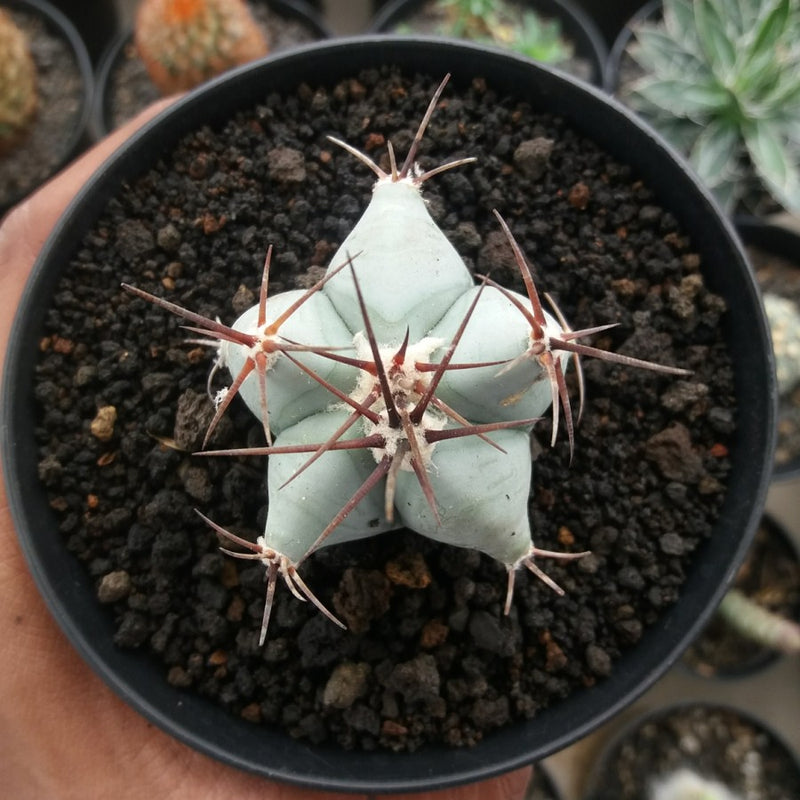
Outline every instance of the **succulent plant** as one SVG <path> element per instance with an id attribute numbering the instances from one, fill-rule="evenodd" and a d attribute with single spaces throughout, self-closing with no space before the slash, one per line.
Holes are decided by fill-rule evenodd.
<path id="1" fill-rule="evenodd" d="M 442 20 L 437 29 L 440 35 L 464 38 L 483 43 L 502 46 L 540 62 L 555 64 L 568 59 L 572 53 L 572 48 L 562 36 L 560 22 L 556 19 L 546 19 L 530 8 L 515 8 L 521 4 L 502 0 L 438 0 L 437 6 L 442 13 Z"/>
<path id="2" fill-rule="evenodd" d="M 663 0 L 663 21 L 643 23 L 635 29 L 636 40 L 628 50 L 646 73 L 624 92 L 625 100 L 689 158 L 692 167 L 728 211 L 754 186 L 767 191 L 777 203 L 792 211 L 800 210 L 800 0 Z"/>
<path id="3" fill-rule="evenodd" d="M 691 769 L 683 767 L 661 779 L 653 782 L 649 796 L 649 800 L 740 800 L 739 796 L 717 780 L 702 776 Z"/>
<path id="4" fill-rule="evenodd" d="M 135 27 L 135 41 L 138 52 L 143 61 L 152 80 L 163 94 L 187 90 L 231 68 L 266 55 L 268 48 L 266 40 L 243 0 L 142 0 L 137 13 Z"/>
<path id="5" fill-rule="evenodd" d="M 38 102 L 36 69 L 25 33 L 17 25 L 9 12 L 0 8 L 0 100 L 0 153 L 10 150 L 24 135 L 35 114 Z"/>
<path id="6" fill-rule="evenodd" d="M 562 409 L 571 452 L 574 444 L 573 415 L 564 374 L 581 354 L 673 374 L 687 372 L 600 350 L 578 341 L 610 326 L 572 332 L 558 311 L 545 312 L 529 266 L 507 224 L 497 215 L 526 287 L 525 296 L 506 289 L 485 275 L 475 279 L 430 215 L 419 187 L 442 171 L 471 162 L 469 157 L 424 172 L 415 165 L 416 151 L 447 79 L 434 95 L 403 164 L 399 167 L 389 144 L 389 173 L 349 144 L 333 139 L 378 175 L 369 206 L 340 247 L 324 277 L 310 288 L 269 295 L 270 249 L 267 253 L 259 302 L 230 327 L 132 287 L 127 290 L 183 317 L 189 329 L 219 343 L 218 364 L 229 369 L 233 383 L 216 397 L 217 408 L 206 441 L 237 393 L 263 422 L 267 445 L 248 449 L 204 451 L 205 456 L 269 455 L 269 508 L 264 534 L 252 543 L 207 520 L 225 541 L 229 555 L 261 561 L 267 570 L 267 595 L 260 639 L 264 641 L 278 576 L 300 599 L 308 599 L 340 625 L 303 582 L 297 569 L 306 557 L 323 546 L 375 535 L 403 526 L 444 543 L 480 550 L 507 566 L 506 614 L 510 608 L 517 568 L 525 567 L 561 594 L 562 590 L 537 566 L 536 558 L 578 559 L 584 552 L 557 553 L 534 546 L 527 509 L 532 475 L 530 436 L 535 422 L 552 406 L 552 443 L 556 438 Z"/>

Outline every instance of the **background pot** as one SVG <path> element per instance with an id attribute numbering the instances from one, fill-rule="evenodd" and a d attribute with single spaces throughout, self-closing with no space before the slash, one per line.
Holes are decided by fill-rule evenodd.
<path id="1" fill-rule="evenodd" d="M 730 226 L 679 160 L 629 112 L 580 82 L 512 55 L 459 43 L 375 37 L 338 41 L 302 49 L 242 68 L 183 98 L 141 131 L 89 182 L 58 225 L 42 254 L 23 298 L 8 356 L 3 399 L 3 458 L 11 509 L 36 582 L 58 621 L 79 652 L 118 693 L 152 721 L 186 743 L 228 763 L 277 779 L 313 787 L 361 792 L 414 791 L 476 781 L 538 759 L 574 741 L 624 708 L 669 667 L 700 629 L 722 595 L 759 521 L 770 474 L 775 393 L 768 334 L 753 279 Z M 469 750 L 422 749 L 412 754 L 344 752 L 294 741 L 281 732 L 257 729 L 194 695 L 167 685 L 159 667 L 144 655 L 117 650 L 112 642 L 112 622 L 96 602 L 94 587 L 81 566 L 67 556 L 38 478 L 31 394 L 35 368 L 28 354 L 35 349 L 48 303 L 66 259 L 115 193 L 187 132 L 223 121 L 239 108 L 252 104 L 259 87 L 269 85 L 279 92 L 305 82 L 331 84 L 364 68 L 391 64 L 416 73 L 422 63 L 434 77 L 451 71 L 455 83 L 481 73 L 497 89 L 568 119 L 578 133 L 590 137 L 614 157 L 626 163 L 647 182 L 693 240 L 705 264 L 704 277 L 711 290 L 725 297 L 729 310 L 723 332 L 735 357 L 734 381 L 741 414 L 726 497 L 712 535 L 699 549 L 681 598 L 619 663 L 609 678 L 542 712 L 531 722 L 502 729 Z"/>
<path id="2" fill-rule="evenodd" d="M 604 69 L 607 56 L 607 50 L 602 37 L 591 18 L 579 7 L 570 0 L 533 0 L 525 4 L 544 17 L 559 20 L 564 38 L 574 43 L 576 56 L 586 61 L 591 69 L 590 81 L 596 85 L 602 85 L 604 80 Z M 412 14 L 416 12 L 425 4 L 426 0 L 390 0 L 376 14 L 369 27 L 370 32 L 390 32 Z"/>
<path id="3" fill-rule="evenodd" d="M 96 72 L 96 89 L 92 102 L 90 127 L 95 138 L 100 139 L 115 128 L 112 102 L 114 89 L 113 81 L 115 74 L 127 56 L 128 48 L 133 48 L 133 32 L 129 29 L 117 34 L 109 44 L 100 58 Z M 302 0 L 260 0 L 260 4 L 266 5 L 278 15 L 297 22 L 307 29 L 313 38 L 322 39 L 330 38 L 331 34 L 320 13 L 312 6 Z M 159 92 L 152 86 L 152 97 L 143 100 L 144 104 L 157 98 Z M 150 84 L 146 81 L 148 88 Z"/>
<path id="4" fill-rule="evenodd" d="M 741 792 L 746 781 L 749 789 L 758 780 L 761 789 L 774 790 L 768 797 L 783 798 L 794 797 L 800 788 L 800 763 L 797 756 L 771 728 L 755 716 L 730 706 L 700 703 L 679 703 L 647 713 L 625 725 L 602 752 L 588 778 L 585 800 L 639 800 L 647 795 L 650 780 L 682 767 L 689 767 L 704 777 L 729 784 L 730 789 Z M 748 763 L 755 766 L 746 777 Z M 752 796 L 767 797 L 762 791 Z"/>
<path id="5" fill-rule="evenodd" d="M 785 617 L 800 621 L 800 554 L 788 530 L 769 514 L 765 514 L 735 584 L 738 589 L 761 605 Z M 781 657 L 781 653 L 744 636 L 717 614 L 690 647 L 680 663 L 703 678 L 738 679 L 752 676 L 760 672 Z"/>
<path id="6" fill-rule="evenodd" d="M 626 50 L 632 40 L 636 26 L 645 21 L 652 21 L 661 14 L 662 0 L 651 0 L 643 5 L 631 16 L 615 38 L 608 54 L 604 71 L 604 87 L 609 94 L 614 94 L 620 86 L 621 72 L 625 60 L 633 61 L 626 54 Z"/>
<path id="7" fill-rule="evenodd" d="M 57 67 L 53 68 L 53 53 L 45 50 L 40 55 L 36 46 L 32 48 L 39 76 L 40 105 L 26 140 L 3 157 L 3 162 L 15 159 L 17 165 L 26 164 L 25 173 L 0 173 L 0 214 L 15 204 L 57 172 L 89 144 L 88 123 L 94 86 L 91 63 L 85 44 L 75 28 L 66 16 L 45 0 L 8 0 L 2 4 L 13 12 L 18 11 L 41 20 L 47 32 L 63 43 L 75 67 L 75 90 L 80 95 L 77 109 L 70 108 L 62 115 L 59 107 L 66 89 L 58 86 L 60 78 Z M 44 139 L 44 130 L 51 131 Z M 45 95 L 45 80 L 48 87 Z"/>
<path id="8" fill-rule="evenodd" d="M 745 245 L 754 247 L 763 252 L 783 259 L 796 267 L 796 281 L 793 281 L 795 288 L 791 295 L 796 302 L 800 302 L 800 234 L 793 230 L 780 225 L 770 224 L 756 217 L 738 217 L 735 221 L 737 230 Z M 781 458 L 781 430 L 782 424 L 795 430 L 800 424 L 800 410 L 790 414 L 789 410 L 782 411 L 786 401 L 779 399 L 778 436 L 777 455 L 772 478 L 781 481 L 800 478 L 800 451 L 792 457 Z M 781 287 L 776 285 L 773 290 L 778 294 L 782 294 Z M 800 439 L 800 432 L 792 434 L 795 440 Z M 795 395 L 800 391 L 795 389 Z"/>

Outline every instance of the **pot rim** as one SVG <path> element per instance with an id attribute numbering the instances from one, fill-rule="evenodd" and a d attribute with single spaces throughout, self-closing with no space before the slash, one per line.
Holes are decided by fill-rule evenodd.
<path id="1" fill-rule="evenodd" d="M 54 617 L 78 652 L 120 697 L 161 728 L 190 746 L 229 764 L 273 779 L 317 789 L 358 792 L 414 792 L 479 781 L 539 760 L 589 733 L 634 701 L 673 664 L 715 608 L 747 550 L 766 499 L 773 448 L 776 390 L 768 331 L 755 282 L 729 221 L 675 152 L 622 105 L 587 84 L 513 54 L 464 42 L 380 36 L 342 38 L 310 45 L 232 71 L 186 95 L 134 134 L 83 187 L 59 222 L 40 253 L 15 317 L 5 370 L 2 409 L 3 460 L 10 508 L 30 570 Z M 194 694 L 168 686 L 160 668 L 142 654 L 114 648 L 110 623 L 82 566 L 63 556 L 63 545 L 36 475 L 36 455 L 30 418 L 33 365 L 24 355 L 35 341 L 63 256 L 71 251 L 124 180 L 141 173 L 151 141 L 161 155 L 188 131 L 217 122 L 257 100 L 250 89 L 270 75 L 273 91 L 288 91 L 305 80 L 329 86 L 363 68 L 390 64 L 436 76 L 452 71 L 455 85 L 478 74 L 488 76 L 494 88 L 568 118 L 573 126 L 653 183 L 654 169 L 668 170 L 658 187 L 659 201 L 677 217 L 707 263 L 705 277 L 713 292 L 727 287 L 729 305 L 743 307 L 750 323 L 735 372 L 736 396 L 753 404 L 741 411 L 730 481 L 713 537 L 702 544 L 680 601 L 669 609 L 618 662 L 610 677 L 541 712 L 534 720 L 501 728 L 467 751 L 432 746 L 413 753 L 351 752 L 291 740 L 283 731 L 258 729 Z M 729 318 L 724 327 L 728 341 L 738 333 Z M 714 254 L 727 253 L 715 272 Z"/>

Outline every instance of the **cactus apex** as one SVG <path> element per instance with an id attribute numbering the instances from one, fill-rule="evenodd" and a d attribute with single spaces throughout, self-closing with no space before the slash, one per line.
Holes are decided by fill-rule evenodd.
<path id="1" fill-rule="evenodd" d="M 163 94 L 185 91 L 229 69 L 267 55 L 268 45 L 254 18 L 243 0 L 142 0 L 137 13 L 135 28 L 135 44 L 150 77 Z"/>

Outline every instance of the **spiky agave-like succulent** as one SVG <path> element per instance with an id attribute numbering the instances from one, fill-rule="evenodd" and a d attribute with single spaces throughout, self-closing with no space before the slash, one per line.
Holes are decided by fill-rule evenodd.
<path id="1" fill-rule="evenodd" d="M 779 204 L 792 211 L 800 210 L 800 0 L 664 0 L 662 21 L 641 23 L 635 30 L 636 40 L 628 50 L 646 73 L 624 92 L 626 101 L 689 158 L 693 168 L 726 209 L 730 210 L 749 187 L 761 185 Z"/>
<path id="2" fill-rule="evenodd" d="M 35 114 L 38 102 L 36 68 L 30 52 L 29 43 L 26 35 L 16 24 L 8 11 L 0 9 L 0 92 L 0 153 L 10 150 L 24 134 Z"/>
<path id="3" fill-rule="evenodd" d="M 135 45 L 151 79 L 163 94 L 187 90 L 231 68 L 263 56 L 267 54 L 268 45 L 255 20 L 243 0 L 142 0 L 137 12 L 135 27 Z"/>
<path id="4" fill-rule="evenodd" d="M 687 372 L 599 350 L 577 341 L 610 326 L 572 332 L 559 314 L 545 312 L 525 258 L 506 223 L 497 214 L 522 275 L 527 294 L 514 293 L 484 276 L 477 285 L 458 254 L 430 216 L 419 189 L 424 182 L 442 171 L 474 160 L 465 158 L 422 173 L 413 161 L 447 77 L 433 97 L 403 165 L 398 168 L 391 145 L 389 174 L 356 149 L 333 138 L 378 175 L 370 204 L 333 259 L 324 277 L 308 290 L 268 295 L 271 249 L 265 263 L 259 303 L 228 327 L 130 286 L 126 289 L 183 317 L 193 331 L 219 343 L 219 360 L 232 374 L 233 385 L 219 396 L 206 441 L 236 393 L 264 423 L 266 447 L 207 452 L 203 455 L 269 455 L 268 513 L 264 534 L 252 543 L 207 520 L 227 543 L 226 553 L 263 562 L 267 572 L 267 594 L 260 638 L 263 643 L 279 575 L 298 598 L 309 600 L 339 625 L 297 573 L 302 560 L 320 547 L 375 535 L 403 526 L 444 543 L 481 550 L 507 566 L 506 613 L 510 608 L 517 568 L 523 565 L 558 592 L 563 591 L 534 563 L 537 557 L 573 559 L 586 553 L 555 553 L 534 546 L 527 509 L 532 473 L 530 437 L 535 421 L 552 405 L 554 442 L 562 408 L 572 452 L 573 417 L 564 376 L 570 360 L 586 355 L 674 374 Z"/>

